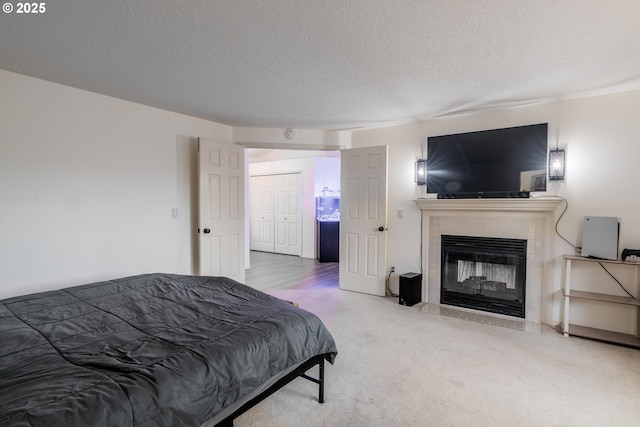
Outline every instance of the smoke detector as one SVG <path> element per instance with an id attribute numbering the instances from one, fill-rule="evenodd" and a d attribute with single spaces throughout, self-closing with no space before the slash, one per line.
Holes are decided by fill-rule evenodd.
<path id="1" fill-rule="evenodd" d="M 287 139 L 291 140 L 295 139 L 296 135 L 296 133 L 295 129 L 290 128 L 286 130 L 285 135 Z"/>

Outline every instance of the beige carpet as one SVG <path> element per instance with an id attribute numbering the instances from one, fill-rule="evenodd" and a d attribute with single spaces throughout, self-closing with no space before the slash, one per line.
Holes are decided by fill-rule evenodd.
<path id="1" fill-rule="evenodd" d="M 640 426 L 640 351 L 623 347 L 577 338 L 566 338 L 551 328 L 545 328 L 542 334 L 528 333 L 493 325 L 486 325 L 398 305 L 396 299 L 376 297 L 334 289 L 319 290 L 285 290 L 268 292 L 284 299 L 300 302 L 301 307 L 317 314 L 329 328 L 337 343 L 339 353 L 334 365 L 326 364 L 325 404 L 317 403 L 317 385 L 302 379 L 296 380 L 236 420 L 236 426 L 570 426 Z"/>

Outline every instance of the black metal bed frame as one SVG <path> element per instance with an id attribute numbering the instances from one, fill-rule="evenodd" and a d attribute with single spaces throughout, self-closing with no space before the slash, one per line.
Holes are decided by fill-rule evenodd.
<path id="1" fill-rule="evenodd" d="M 324 403 L 324 368 L 325 354 L 321 354 L 313 357 L 304 362 L 294 370 L 278 380 L 264 391 L 253 398 L 249 400 L 225 418 L 216 424 L 215 427 L 233 427 L 233 420 L 250 409 L 295 379 L 301 377 L 318 384 L 319 388 L 318 400 L 320 404 Z M 319 371 L 318 378 L 314 378 L 307 375 L 306 372 L 317 364 L 319 367 Z"/>

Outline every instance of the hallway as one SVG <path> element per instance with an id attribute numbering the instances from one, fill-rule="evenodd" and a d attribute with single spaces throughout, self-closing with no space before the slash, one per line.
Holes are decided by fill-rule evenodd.
<path id="1" fill-rule="evenodd" d="M 316 260 L 294 256 L 256 251 L 250 251 L 250 258 L 251 268 L 246 270 L 245 281 L 247 285 L 262 291 L 292 289 L 316 289 L 339 288 L 338 262 L 320 263 Z"/>

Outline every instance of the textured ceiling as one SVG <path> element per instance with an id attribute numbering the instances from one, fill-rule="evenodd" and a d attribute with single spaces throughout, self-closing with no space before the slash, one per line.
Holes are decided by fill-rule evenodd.
<path id="1" fill-rule="evenodd" d="M 45 14 L 0 13 L 0 68 L 6 70 L 234 126 L 323 129 L 366 128 L 493 107 L 519 105 L 601 91 L 640 88 L 640 0 L 218 0 L 214 1 L 136 0 L 58 0 L 46 2 Z"/>

